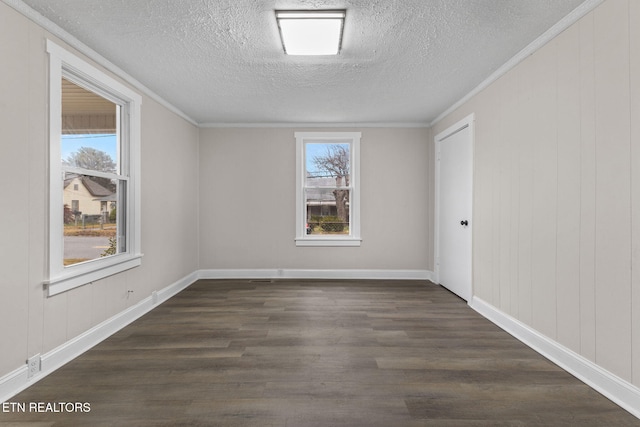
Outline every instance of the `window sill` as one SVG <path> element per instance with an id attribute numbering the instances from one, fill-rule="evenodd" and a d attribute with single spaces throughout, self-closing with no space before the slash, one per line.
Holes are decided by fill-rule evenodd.
<path id="1" fill-rule="evenodd" d="M 296 238 L 296 246 L 307 247 L 360 247 L 362 239 L 353 237 L 337 237 L 333 238 L 323 237 L 319 237 L 315 238 L 311 237 L 307 237 L 303 238 Z"/>
<path id="2" fill-rule="evenodd" d="M 111 259 L 99 260 L 99 262 L 85 264 L 76 269 L 70 269 L 59 276 L 51 278 L 45 282 L 49 297 L 89 283 L 124 271 L 141 265 L 142 254 L 115 256 Z"/>

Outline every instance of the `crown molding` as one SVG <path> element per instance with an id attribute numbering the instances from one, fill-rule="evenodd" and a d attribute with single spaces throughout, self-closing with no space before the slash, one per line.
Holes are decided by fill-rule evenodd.
<path id="1" fill-rule="evenodd" d="M 486 88 L 520 63 L 545 45 L 581 18 L 601 4 L 605 0 L 587 0 L 559 21 L 535 40 L 528 45 L 509 60 L 461 99 L 444 111 L 428 124 L 433 126 L 450 114 L 484 89 Z"/>
<path id="2" fill-rule="evenodd" d="M 60 27 L 30 7 L 20 0 L 1 0 L 6 4 L 65 43 L 113 74 L 125 80 L 125 82 L 157 102 L 166 108 L 197 127 L 197 122 L 154 92 L 139 81 L 111 62 L 94 50 Z"/>
<path id="3" fill-rule="evenodd" d="M 199 123 L 158 95 L 139 81 L 89 47 L 57 25 L 46 18 L 20 0 L 1 0 L 5 3 L 55 36 L 109 71 L 124 79 L 131 85 L 190 123 L 200 128 L 345 128 L 349 127 L 362 128 L 429 128 L 436 124 L 531 55 L 581 18 L 601 4 L 605 0 L 587 0 L 580 5 L 499 68 L 486 79 L 429 123 L 373 123 L 369 122 L 361 123 L 312 123 L 307 122 L 293 123 L 232 123 L 219 122 Z"/>
<path id="4" fill-rule="evenodd" d="M 314 122 L 280 122 L 270 123 L 266 122 L 252 123 L 233 122 L 229 123 L 200 123 L 199 128 L 428 128 L 432 125 L 428 123 L 402 122 L 383 122 L 379 123 L 369 122 L 336 122 L 332 123 Z"/>

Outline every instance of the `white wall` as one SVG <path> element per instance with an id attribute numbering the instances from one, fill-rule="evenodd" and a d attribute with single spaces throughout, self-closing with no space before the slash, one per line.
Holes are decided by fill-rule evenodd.
<path id="1" fill-rule="evenodd" d="M 636 386 L 640 384 L 640 195 L 640 3 L 635 0 L 608 0 L 433 127 L 434 135 L 473 111 L 476 116 L 474 214 L 474 295 Z"/>
<path id="2" fill-rule="evenodd" d="M 472 112 L 476 118 L 474 206 L 474 295 L 632 384 L 640 386 L 640 138 L 640 5 L 636 0 L 608 0 L 431 129 L 405 128 L 336 129 L 362 132 L 361 162 L 362 246 L 357 248 L 312 248 L 295 246 L 295 131 L 315 130 L 290 128 L 198 129 L 145 95 L 142 107 L 142 244 L 143 266 L 47 299 L 41 285 L 46 275 L 48 164 L 46 31 L 0 2 L 0 93 L 1 163 L 5 179 L 1 180 L 0 243 L 0 377 L 25 364 L 26 357 L 51 350 L 197 269 L 350 269 L 433 270 L 433 136 Z"/>
<path id="3" fill-rule="evenodd" d="M 0 377 L 24 365 L 27 358 L 38 353 L 46 353 L 149 296 L 153 290 L 159 290 L 197 270 L 197 207 L 198 177 L 197 169 L 198 129 L 148 97 L 143 97 L 142 114 L 142 249 L 144 256 L 141 267 L 89 284 L 50 298 L 46 297 L 42 285 L 46 275 L 47 254 L 48 190 L 48 94 L 47 90 L 48 60 L 45 50 L 45 39 L 50 36 L 41 28 L 0 1 L 0 55 L 2 62 L 0 70 L 0 127 L 3 133 L 0 139 L 0 160 L 4 177 L 0 182 L 2 201 L 0 216 L 0 338 Z"/>
<path id="4" fill-rule="evenodd" d="M 324 131 L 361 131 L 361 221 L 362 247 L 335 248 L 295 247 L 295 132 L 312 130 L 293 128 L 214 128 L 200 130 L 200 269 L 346 269 L 433 270 L 433 164 L 429 129 L 411 128 L 320 129 Z"/>

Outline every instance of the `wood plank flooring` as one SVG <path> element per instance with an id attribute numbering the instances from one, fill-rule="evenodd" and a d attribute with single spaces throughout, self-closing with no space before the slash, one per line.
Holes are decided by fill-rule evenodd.
<path id="1" fill-rule="evenodd" d="M 599 426 L 639 426 L 640 421 L 474 312 L 461 300 L 444 289 L 425 281 L 214 281 L 202 280 L 17 396 L 10 402 L 89 402 L 89 413 L 0 413 L 0 424 L 39 426 L 481 426 L 560 425 Z"/>

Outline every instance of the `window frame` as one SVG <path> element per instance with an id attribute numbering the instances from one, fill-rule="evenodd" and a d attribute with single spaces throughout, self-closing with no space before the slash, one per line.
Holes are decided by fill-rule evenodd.
<path id="1" fill-rule="evenodd" d="M 360 148 L 361 132 L 295 132 L 296 148 L 296 219 L 295 239 L 296 246 L 360 246 L 362 240 L 360 226 Z M 306 235 L 307 214 L 305 191 L 306 186 L 305 143 L 332 142 L 343 142 L 349 139 L 350 153 L 350 183 L 349 216 L 350 220 L 349 229 L 349 234 L 339 235 Z"/>
<path id="2" fill-rule="evenodd" d="M 141 96 L 126 86 L 50 40 L 46 40 L 46 50 L 49 55 L 49 170 L 50 174 L 49 189 L 49 254 L 48 277 L 44 283 L 49 297 L 129 269 L 141 265 L 140 166 L 140 109 L 142 100 Z M 122 216 L 125 244 L 125 250 L 121 253 L 68 266 L 63 265 L 64 250 L 63 227 L 63 188 L 64 172 L 61 159 L 62 116 L 62 87 L 61 82 L 63 77 L 111 101 L 120 106 L 121 116 L 120 160 L 122 169 L 118 172 L 127 182 L 125 198 L 125 208 Z M 91 176 L 100 176 L 101 172 L 89 171 Z"/>

